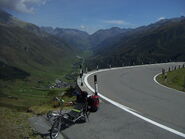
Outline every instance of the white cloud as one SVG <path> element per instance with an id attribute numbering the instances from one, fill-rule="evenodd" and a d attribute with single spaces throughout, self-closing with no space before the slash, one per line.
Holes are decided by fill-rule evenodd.
<path id="1" fill-rule="evenodd" d="M 49 0 L 0 0 L 0 8 L 4 8 L 9 9 L 20 12 L 27 13 L 33 13 L 34 11 L 34 7 L 37 6 L 47 4 L 45 3 Z"/>
<path id="2" fill-rule="evenodd" d="M 110 24 L 121 25 L 125 25 L 130 24 L 122 20 L 103 20 L 104 23 Z"/>
<path id="3" fill-rule="evenodd" d="M 83 25 L 80 25 L 81 30 L 82 29 L 83 29 L 87 28 Z"/>
<path id="4" fill-rule="evenodd" d="M 161 20 L 165 19 L 165 17 L 160 17 L 159 16 L 158 21 Z"/>

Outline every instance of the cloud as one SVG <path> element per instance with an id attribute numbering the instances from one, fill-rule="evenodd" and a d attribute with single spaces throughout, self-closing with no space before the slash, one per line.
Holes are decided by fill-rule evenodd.
<path id="1" fill-rule="evenodd" d="M 82 29 L 83 29 L 87 28 L 83 25 L 80 25 L 81 30 Z"/>
<path id="2" fill-rule="evenodd" d="M 109 24 L 122 25 L 127 25 L 130 24 L 122 20 L 103 20 L 103 22 Z"/>
<path id="3" fill-rule="evenodd" d="M 45 3 L 49 0 L 0 0 L 0 8 L 3 8 L 13 10 L 18 12 L 27 13 L 34 13 L 34 9 L 35 11 L 34 7 L 37 6 L 47 4 Z"/>
<path id="4" fill-rule="evenodd" d="M 160 20 L 164 20 L 166 18 L 164 17 L 160 17 L 159 16 L 158 21 Z"/>

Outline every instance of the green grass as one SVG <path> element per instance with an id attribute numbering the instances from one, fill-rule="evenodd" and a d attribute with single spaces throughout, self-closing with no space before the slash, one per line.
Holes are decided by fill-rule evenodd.
<path id="1" fill-rule="evenodd" d="M 65 75 L 67 74 L 71 74 L 72 72 L 76 72 L 79 70 L 77 69 L 73 69 L 72 67 L 72 63 L 77 63 L 80 61 L 78 59 L 72 62 L 71 59 L 68 59 L 65 64 L 65 68 L 59 67 L 57 68 L 59 69 L 52 69 L 48 68 L 46 72 L 40 71 L 31 71 L 31 76 L 28 77 L 24 79 L 4 80 L 0 80 L 0 106 L 11 108 L 19 110 L 27 110 L 29 107 L 42 105 L 43 104 L 49 103 L 50 99 L 52 99 L 52 97 L 56 96 L 66 90 L 63 89 L 49 89 L 49 85 L 53 84 L 57 78 L 70 83 L 77 82 L 74 80 L 69 80 L 65 79 Z"/>
<path id="2" fill-rule="evenodd" d="M 157 81 L 162 84 L 171 88 L 172 88 L 176 89 L 180 91 L 184 91 L 185 93 L 185 68 L 180 68 L 182 69 L 178 69 L 170 72 L 167 72 L 167 77 L 166 81 L 164 75 L 160 74 L 157 78 Z"/>
<path id="3" fill-rule="evenodd" d="M 26 137 L 37 139 L 41 137 L 34 134 L 28 123 L 28 119 L 34 115 L 40 115 L 46 113 L 50 110 L 59 109 L 59 107 L 54 107 L 53 97 L 58 96 L 63 98 L 66 102 L 70 101 L 74 101 L 76 98 L 69 93 L 71 92 L 65 89 L 66 88 L 60 89 L 49 89 L 48 86 L 55 82 L 56 79 L 60 79 L 67 82 L 75 82 L 75 80 L 69 80 L 65 79 L 65 75 L 77 71 L 77 69 L 73 69 L 71 65 L 71 58 L 65 64 L 65 68 L 56 67 L 49 68 L 45 71 L 33 70 L 31 72 L 31 76 L 24 79 L 4 80 L 0 80 L 0 119 L 1 117 L 0 124 L 0 134 L 1 132 L 0 138 L 6 139 L 18 139 Z M 78 60 L 73 62 L 79 62 Z"/>
<path id="4" fill-rule="evenodd" d="M 62 94 L 63 95 L 66 90 L 65 88 L 61 88 L 49 89 L 48 87 L 51 82 L 47 81 L 43 81 L 39 83 L 38 82 L 33 80 L 28 79 L 25 81 L 26 80 L 22 80 L 4 81 L 0 80 L 1 89 L 0 90 L 0 106 L 7 107 L 11 109 L 15 109 L 19 111 L 25 111 L 30 108 L 28 107 L 36 106 L 40 106 L 44 104 L 50 104 L 50 102 L 54 97 Z M 67 98 L 70 99 L 71 95 Z"/>
<path id="5" fill-rule="evenodd" d="M 76 99 L 74 96 L 70 95 L 69 91 L 65 89 L 53 89 L 43 90 L 45 91 L 30 88 L 25 82 L 21 81 L 16 81 L 16 83 L 12 86 L 7 86 L 6 90 L 1 88 L 0 101 L 0 134 L 1 132 L 0 138 L 7 139 L 17 139 L 29 137 L 30 138 L 36 139 L 40 139 L 40 135 L 35 135 L 28 122 L 28 118 L 29 118 L 35 115 L 41 115 L 46 113 L 50 110 L 53 110 L 60 109 L 59 105 L 58 104 L 56 108 L 56 102 L 52 100 L 55 96 L 59 96 L 60 95 L 66 102 L 70 101 L 74 101 Z"/>
<path id="6" fill-rule="evenodd" d="M 32 115 L 32 114 L 24 112 L 19 112 L 15 110 L 10 109 L 6 107 L 0 107 L 0 128 L 0 134 L 1 132 L 0 138 L 5 139 L 21 139 L 28 137 L 32 139 L 40 139 L 42 138 L 38 135 L 34 134 L 33 130 L 30 127 L 27 119 L 31 117 Z"/>

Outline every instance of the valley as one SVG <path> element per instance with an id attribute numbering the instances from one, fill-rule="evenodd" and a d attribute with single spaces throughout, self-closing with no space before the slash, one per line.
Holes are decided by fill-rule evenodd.
<path id="1" fill-rule="evenodd" d="M 3 119 L 0 123 L 4 128 L 0 128 L 0 131 L 4 137 L 10 134 L 9 138 L 23 138 L 28 137 L 35 138 L 40 138 L 40 136 L 34 134 L 30 128 L 26 119 L 35 115 L 40 115 L 45 113 L 49 110 L 53 110 L 52 103 L 52 99 L 59 95 L 67 100 L 66 101 L 75 99 L 74 97 L 68 94 L 70 86 L 76 86 L 76 80 L 79 75 L 80 66 L 83 62 L 83 69 L 93 70 L 97 68 L 97 64 L 99 69 L 103 68 L 114 67 L 159 63 L 185 61 L 185 16 L 169 19 L 164 19 L 148 25 L 135 28 L 124 28 L 114 27 L 107 29 L 101 29 L 92 34 L 77 29 L 63 28 L 56 27 L 56 28 L 44 26 L 40 27 L 31 23 L 28 23 L 17 18 L 5 11 L 0 10 L 0 109 L 0 118 Z M 50 87 L 56 85 L 56 80 L 68 85 L 60 87 Z M 25 130 L 21 133 L 19 126 Z M 10 132 L 16 132 L 13 137 Z M 7 133 L 7 129 L 11 129 Z"/>

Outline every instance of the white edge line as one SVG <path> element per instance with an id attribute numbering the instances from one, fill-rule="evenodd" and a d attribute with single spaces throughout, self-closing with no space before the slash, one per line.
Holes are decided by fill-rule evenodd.
<path id="1" fill-rule="evenodd" d="M 159 83 L 156 78 L 157 78 L 158 74 L 159 75 L 163 73 L 160 73 L 156 74 L 153 78 L 154 82 L 161 86 L 166 88 L 177 92 L 182 93 L 185 95 L 185 92 L 180 91 L 173 88 L 171 88 Z"/>
<path id="2" fill-rule="evenodd" d="M 185 138 L 185 134 L 176 130 L 161 124 L 157 122 L 143 116 L 135 112 L 134 111 L 136 110 L 132 111 L 133 109 L 130 108 L 119 103 L 112 100 L 107 97 L 106 97 L 99 93 L 99 96 L 103 99 L 107 101 L 121 109 L 141 119 L 152 124 L 168 131 L 177 135 Z M 91 72 L 86 74 L 84 80 L 85 83 L 88 88 L 93 92 L 95 92 L 95 91 L 90 85 L 87 80 L 88 77 L 93 74 L 100 72 L 112 70 L 127 68 L 138 67 L 142 67 L 140 66 L 131 66 L 129 67 L 121 67 L 117 68 L 105 69 L 100 70 Z M 146 65 L 141 65 L 144 66 L 148 66 Z"/>

